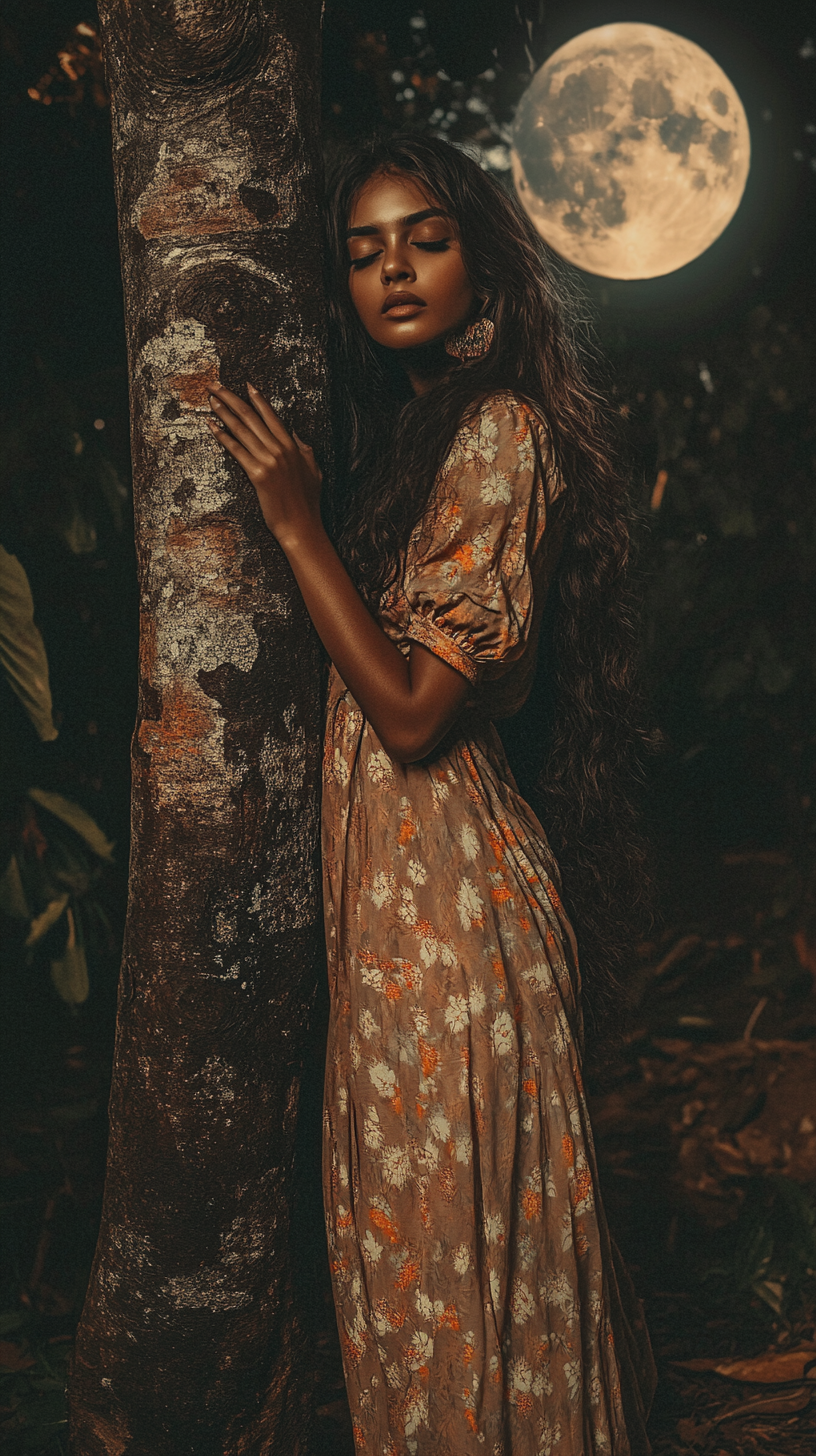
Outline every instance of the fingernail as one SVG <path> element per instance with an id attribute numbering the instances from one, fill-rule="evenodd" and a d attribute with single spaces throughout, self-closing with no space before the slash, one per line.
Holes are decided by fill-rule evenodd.
<path id="1" fill-rule="evenodd" d="M 247 380 L 247 387 L 250 392 L 254 393 L 258 392 L 254 385 Z"/>

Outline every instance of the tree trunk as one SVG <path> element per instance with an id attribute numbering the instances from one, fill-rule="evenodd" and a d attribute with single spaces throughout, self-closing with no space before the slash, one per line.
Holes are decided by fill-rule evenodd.
<path id="1" fill-rule="evenodd" d="M 284 556 L 263 525 L 252 487 L 207 430 L 208 390 L 217 379 L 242 393 L 249 378 L 320 455 L 327 442 L 319 187 L 320 0 L 105 0 L 100 7 L 113 110 L 113 139 L 129 354 L 136 527 L 142 605 L 139 714 L 133 744 L 132 859 L 111 1107 L 111 1136 L 101 1233 L 75 1352 L 70 1392 L 72 1449 L 79 1456 L 223 1456 L 271 1452 L 294 1456 L 306 1449 L 310 1387 L 289 1244 L 295 1123 L 319 947 L 318 820 L 320 673 L 316 640 Z"/>

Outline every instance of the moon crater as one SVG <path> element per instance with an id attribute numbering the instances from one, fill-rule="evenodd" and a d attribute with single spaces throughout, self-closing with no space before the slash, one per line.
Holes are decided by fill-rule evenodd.
<path id="1" fill-rule="evenodd" d="M 750 136 L 744 110 L 732 83 L 713 59 L 693 42 L 656 26 L 623 22 L 586 31 L 559 49 L 536 74 L 520 102 L 514 123 L 513 176 L 521 201 L 541 235 L 559 254 L 591 273 L 622 279 L 643 279 L 670 273 L 700 255 L 722 232 L 738 208 L 750 166 Z"/>

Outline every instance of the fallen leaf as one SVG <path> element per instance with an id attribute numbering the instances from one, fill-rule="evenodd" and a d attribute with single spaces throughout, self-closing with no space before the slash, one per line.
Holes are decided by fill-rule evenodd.
<path id="1" fill-rule="evenodd" d="M 717 1424 L 747 1415 L 765 1414 L 769 1415 L 776 1414 L 781 1415 L 798 1413 L 804 1410 L 810 1403 L 812 1392 L 807 1387 L 783 1391 L 778 1391 L 772 1394 L 758 1394 L 714 1417 L 712 1424 Z"/>
<path id="2" fill-rule="evenodd" d="M 811 945 L 804 931 L 799 929 L 792 937 L 797 956 L 801 966 L 816 976 L 816 945 Z"/>
<path id="3" fill-rule="evenodd" d="M 683 1418 L 677 1421 L 677 1431 L 684 1444 L 692 1447 L 705 1438 L 711 1429 L 711 1422 L 707 1421 L 698 1424 L 692 1418 Z"/>
<path id="4" fill-rule="evenodd" d="M 22 1347 L 10 1341 L 0 1340 L 0 1368 L 11 1371 L 20 1371 L 31 1368 L 35 1363 L 34 1357 L 24 1354 Z"/>
<path id="5" fill-rule="evenodd" d="M 748 1125 L 735 1134 L 735 1140 L 752 1166 L 764 1167 L 773 1164 L 782 1165 L 785 1160 L 783 1150 L 777 1146 L 775 1139 L 762 1129 L 754 1125 Z"/>
<path id="6" fill-rule="evenodd" d="M 816 1346 L 811 1345 L 796 1349 L 779 1351 L 771 1350 L 755 1357 L 727 1359 L 698 1359 L 687 1361 L 673 1361 L 672 1364 L 681 1368 L 698 1371 L 709 1371 L 730 1379 L 749 1383 L 772 1384 L 816 1380 Z"/>
<path id="7" fill-rule="evenodd" d="M 650 979 L 656 980 L 662 977 L 669 969 L 683 960 L 701 944 L 701 936 L 694 934 L 683 936 L 654 967 L 648 969 L 647 973 Z"/>

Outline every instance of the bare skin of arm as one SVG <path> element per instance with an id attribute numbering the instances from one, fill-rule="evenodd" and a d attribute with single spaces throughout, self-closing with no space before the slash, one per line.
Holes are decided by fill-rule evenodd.
<path id="1" fill-rule="evenodd" d="M 453 725 L 468 695 L 470 685 L 461 674 L 419 644 L 412 644 L 408 658 L 387 637 L 362 600 L 325 531 L 319 511 L 321 476 L 311 448 L 289 434 L 260 392 L 249 386 L 249 406 L 222 386 L 212 393 L 210 402 L 220 424 L 209 422 L 217 439 L 241 465 L 256 490 L 265 521 L 286 554 L 315 628 L 336 668 L 391 758 L 408 764 L 427 755 Z"/>

